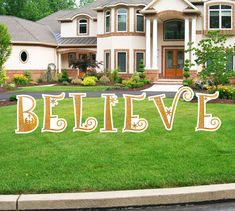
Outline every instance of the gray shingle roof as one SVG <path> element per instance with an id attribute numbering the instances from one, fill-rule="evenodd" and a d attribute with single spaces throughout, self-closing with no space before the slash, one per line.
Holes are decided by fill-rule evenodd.
<path id="1" fill-rule="evenodd" d="M 0 16 L 0 23 L 2 23 L 8 26 L 8 29 L 11 35 L 12 41 L 15 42 L 23 42 L 40 43 L 56 45 L 56 41 L 55 37 L 52 32 L 49 28 L 48 26 L 35 22 L 30 21 L 11 16 Z"/>
<path id="2" fill-rule="evenodd" d="M 56 38 L 59 45 L 60 46 L 86 46 L 93 45 L 91 46 L 97 45 L 97 37 L 79 37 L 65 38 L 61 38 L 59 33 L 58 35 L 57 33 Z"/>

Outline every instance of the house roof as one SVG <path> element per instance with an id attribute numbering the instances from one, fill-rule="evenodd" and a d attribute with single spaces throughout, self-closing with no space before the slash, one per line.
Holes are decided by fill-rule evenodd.
<path id="1" fill-rule="evenodd" d="M 60 34 L 58 34 L 56 35 L 57 41 L 59 46 L 93 46 L 97 45 L 97 37 L 78 37 L 66 38 L 62 38 L 61 39 Z"/>
<path id="2" fill-rule="evenodd" d="M 11 16 L 0 16 L 0 23 L 2 23 L 8 26 L 8 29 L 11 35 L 12 41 L 14 43 L 42 43 L 50 45 L 57 45 L 55 37 L 52 32 L 49 28 L 48 26 L 35 22 L 15 17 Z"/>

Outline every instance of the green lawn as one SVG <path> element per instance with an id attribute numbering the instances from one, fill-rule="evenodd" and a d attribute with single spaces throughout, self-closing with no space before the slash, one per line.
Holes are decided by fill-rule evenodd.
<path id="1" fill-rule="evenodd" d="M 42 86 L 44 87 L 38 86 L 33 86 L 35 87 L 30 87 L 20 88 L 12 92 L 72 92 L 76 91 L 80 92 L 85 91 L 106 91 L 109 86 L 48 86 L 50 87 Z"/>
<path id="2" fill-rule="evenodd" d="M 177 112 L 173 131 L 167 132 L 164 128 L 153 102 L 134 102 L 135 113 L 149 120 L 149 129 L 142 134 L 121 133 L 124 120 L 124 102 L 121 98 L 119 104 L 114 109 L 114 123 L 120 132 L 113 134 L 99 134 L 99 129 L 103 124 L 103 99 L 84 99 L 84 117 L 93 116 L 98 117 L 99 127 L 94 133 L 73 133 L 73 114 L 72 99 L 66 99 L 56 107 L 53 113 L 68 120 L 68 129 L 61 134 L 40 133 L 42 124 L 43 110 L 42 101 L 39 99 L 36 111 L 40 120 L 40 128 L 31 135 L 14 135 L 16 124 L 16 106 L 2 107 L 0 109 L 0 186 L 0 194 L 58 192 L 92 191 L 134 189 L 169 187 L 235 182 L 235 105 L 224 105 L 208 104 L 208 111 L 221 118 L 222 126 L 220 130 L 214 133 L 204 132 L 195 132 L 197 117 L 197 104 L 180 102 Z"/>

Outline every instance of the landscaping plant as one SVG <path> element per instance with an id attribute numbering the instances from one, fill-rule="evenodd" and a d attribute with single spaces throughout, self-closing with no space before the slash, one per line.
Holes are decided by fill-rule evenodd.
<path id="1" fill-rule="evenodd" d="M 138 70 L 140 78 L 145 79 L 146 78 L 145 71 L 145 67 L 144 60 L 141 60 L 139 65 L 139 69 Z"/>
<path id="2" fill-rule="evenodd" d="M 190 45 L 189 43 L 190 49 L 187 51 L 193 51 L 195 54 L 197 58 L 195 61 L 197 65 L 201 65 L 203 67 L 202 70 L 201 75 L 205 78 L 210 79 L 213 84 L 217 87 L 218 87 L 218 85 L 226 83 L 228 80 L 227 69 L 228 57 L 234 55 L 235 55 L 235 44 L 234 46 L 228 45 L 226 45 L 227 38 L 224 34 L 223 36 L 219 31 L 209 31 L 207 37 L 203 39 L 199 42 L 198 47 L 192 47 L 191 43 Z"/>
<path id="3" fill-rule="evenodd" d="M 190 60 L 186 59 L 184 64 L 184 68 L 183 71 L 184 71 L 183 75 L 185 79 L 184 78 L 183 85 L 186 86 L 191 86 L 192 82 L 192 80 L 190 78 L 191 74 L 190 76 L 190 69 L 192 65 L 191 66 Z"/>
<path id="4" fill-rule="evenodd" d="M 82 83 L 84 86 L 95 86 L 97 81 L 99 80 L 95 77 L 93 76 L 88 76 L 86 77 L 85 77 Z"/>
<path id="5" fill-rule="evenodd" d="M 70 79 L 66 70 L 63 70 L 62 73 L 61 72 L 58 76 L 58 81 L 61 83 L 65 82 L 65 81 L 69 83 L 71 82 L 71 77 Z"/>
<path id="6" fill-rule="evenodd" d="M 21 74 L 15 74 L 13 80 L 16 85 L 28 85 L 29 84 L 29 80 L 28 79 L 25 75 Z"/>

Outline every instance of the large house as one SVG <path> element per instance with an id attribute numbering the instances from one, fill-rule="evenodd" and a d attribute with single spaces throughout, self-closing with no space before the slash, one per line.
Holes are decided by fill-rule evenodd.
<path id="1" fill-rule="evenodd" d="M 235 0 L 199 0 L 98 0 L 93 3 L 85 7 L 71 10 L 62 10 L 42 19 L 37 22 L 33 22 L 26 20 L 10 16 L 0 16 L 0 21 L 8 26 L 12 39 L 13 51 L 5 66 L 9 75 L 17 73 L 21 73 L 26 70 L 30 70 L 35 78 L 40 76 L 43 71 L 45 71 L 50 63 L 54 63 L 58 72 L 61 72 L 64 68 L 71 72 L 70 63 L 75 58 L 83 58 L 89 55 L 98 61 L 102 61 L 103 63 L 99 70 L 112 70 L 119 67 L 120 71 L 123 76 L 128 76 L 139 70 L 139 62 L 144 59 L 146 67 L 146 72 L 149 78 L 155 81 L 159 78 L 182 78 L 183 71 L 182 71 L 185 59 L 195 60 L 195 55 L 185 52 L 188 42 L 192 42 L 196 45 L 207 34 L 208 30 L 220 30 L 229 35 L 228 43 L 235 43 Z M 193 66 L 191 72 L 195 74 L 200 71 L 200 67 Z M 229 63 L 231 69 L 234 69 L 234 63 L 232 57 Z"/>

